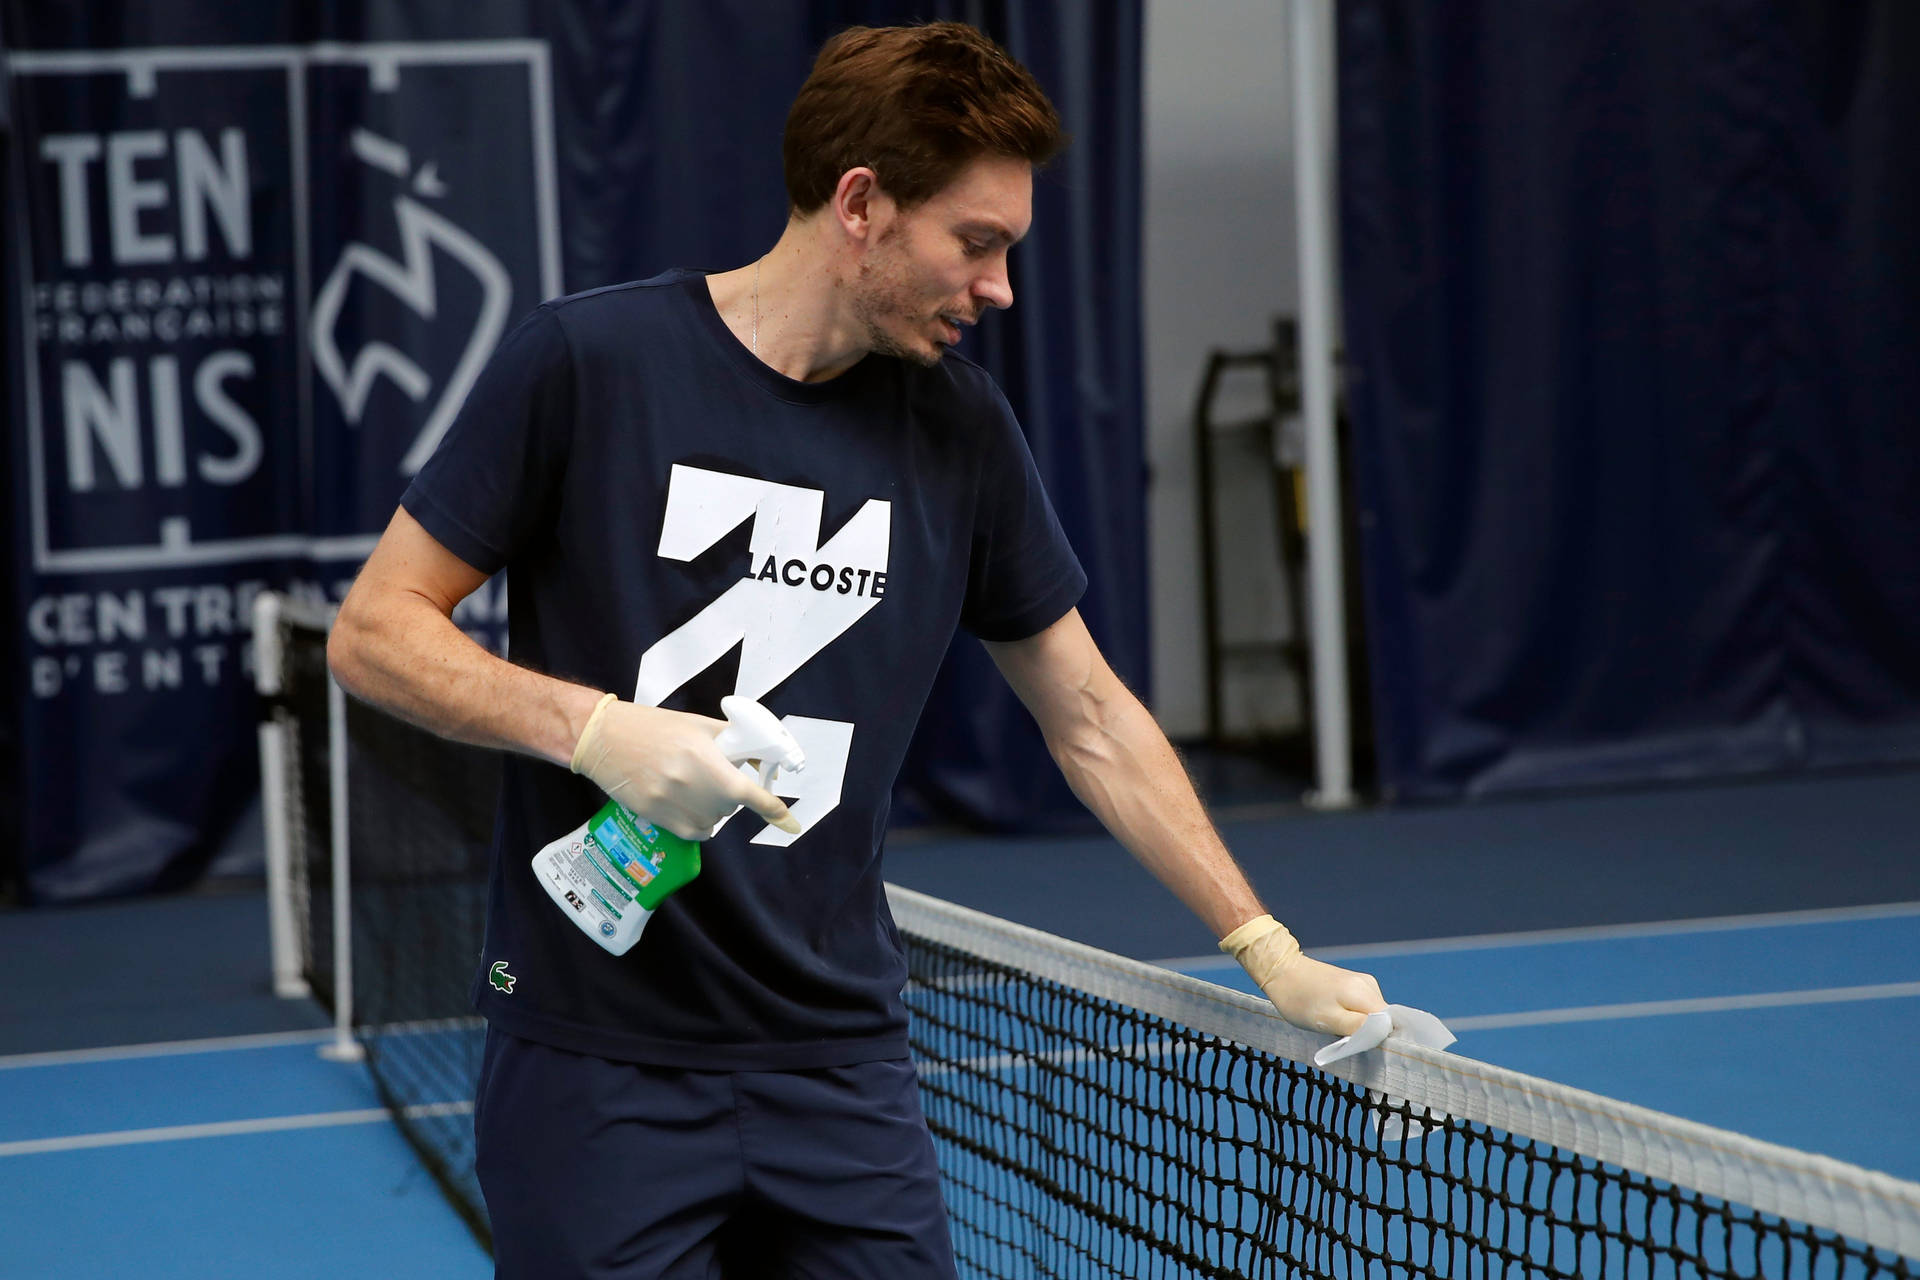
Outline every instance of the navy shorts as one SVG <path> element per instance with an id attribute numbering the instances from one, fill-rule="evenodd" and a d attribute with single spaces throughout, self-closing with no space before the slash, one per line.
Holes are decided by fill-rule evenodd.
<path id="1" fill-rule="evenodd" d="M 503 1280 L 709 1280 L 830 1280 L 955 1280 L 956 1270 L 934 1151 L 921 1111 L 913 1064 L 907 1059 L 801 1071 L 707 1072 L 645 1066 L 578 1055 L 489 1029 L 475 1107 L 478 1173 L 492 1223 L 497 1276 Z"/>

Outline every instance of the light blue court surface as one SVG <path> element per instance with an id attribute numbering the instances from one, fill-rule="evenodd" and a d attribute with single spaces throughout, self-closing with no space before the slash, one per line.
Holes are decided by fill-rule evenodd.
<path id="1" fill-rule="evenodd" d="M 491 1263 L 381 1108 L 363 1065 L 328 1062 L 316 1054 L 319 1036 L 257 1037 L 267 1044 L 111 1057 L 83 1052 L 0 1058 L 0 1277 L 10 1280 L 71 1280 L 138 1276 L 152 1280 L 272 1277 L 335 1280 L 342 1276 L 486 1277 Z"/>
<path id="2" fill-rule="evenodd" d="M 382 1112 L 364 1068 L 318 1057 L 319 1032 L 203 1042 L 187 1051 L 81 1051 L 0 1059 L 0 1277 L 32 1278 L 404 1275 L 477 1278 L 491 1274 L 488 1260 Z M 1375 973 L 1392 999 L 1436 1011 L 1460 1034 L 1459 1053 L 1919 1180 L 1920 1124 L 1913 1109 L 1915 1064 L 1920 1061 L 1920 903 L 1695 922 L 1331 949 L 1321 955 Z M 1246 989 L 1237 968 L 1205 955 L 1176 966 Z"/>
<path id="3" fill-rule="evenodd" d="M 379 1104 L 361 1070 L 323 1060 L 316 1052 L 315 1036 L 302 1036 L 290 1044 L 103 1060 L 63 1054 L 44 1067 L 20 1066 L 0 1074 L 0 1143 L 171 1126 L 221 1124 L 267 1117 L 346 1112 Z"/>

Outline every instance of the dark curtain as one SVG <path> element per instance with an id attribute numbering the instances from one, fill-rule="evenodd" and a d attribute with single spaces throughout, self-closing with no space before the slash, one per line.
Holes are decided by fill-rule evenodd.
<path id="1" fill-rule="evenodd" d="M 20 894 L 24 872 L 21 850 L 24 808 L 24 780 L 20 747 L 21 715 L 25 693 L 17 625 L 13 622 L 18 597 L 16 555 L 0 556 L 0 600 L 10 612 L 8 624 L 0 627 L 0 687 L 0 816 L 0 837 L 0 903 Z M 9 15 L 0 10 L 0 209 L 8 210 L 9 226 L 5 232 L 6 246 L 0 253 L 0 351 L 9 355 L 4 400 L 11 421 L 23 422 L 25 410 L 12 364 L 17 345 L 12 300 L 19 296 L 11 243 L 16 234 L 12 222 L 16 158 L 11 129 L 10 88 L 5 62 L 10 36 Z M 14 537 L 17 482 L 11 478 L 0 481 L 0 529 L 10 541 Z"/>
<path id="2" fill-rule="evenodd" d="M 1140 3 L 1005 2 L 955 6 L 949 15 L 980 24 L 1032 70 L 1056 103 L 1073 138 L 1066 151 L 1036 184 L 1034 226 L 1016 255 L 1015 306 L 983 325 L 976 357 L 994 374 L 1023 423 L 1036 460 L 1091 583 L 1079 609 L 1114 670 L 1144 699 L 1148 694 L 1143 351 L 1141 331 L 1142 11 Z M 902 773 L 898 797 L 903 820 L 926 817 L 1000 831 L 1064 830 L 1092 824 L 1051 761 L 1036 727 L 977 642 L 962 635 L 952 649 Z"/>
<path id="3" fill-rule="evenodd" d="M 1920 759 L 1920 164 L 1920 9 L 1898 0 L 1832 6 L 1815 0 L 1572 0 L 1551 4 L 1346 0 L 1339 8 L 1341 218 L 1346 320 L 1381 772 L 1389 795 L 1414 798 Z"/>
<path id="4" fill-rule="evenodd" d="M 725 269 L 764 251 L 785 222 L 778 144 L 786 110 L 821 41 L 844 25 L 953 17 L 975 22 L 1026 61 L 1059 104 L 1075 142 L 1036 188 L 1036 227 L 1014 259 L 1015 310 L 989 318 L 969 340 L 1022 417 L 1071 539 L 1096 581 L 1083 609 L 1118 670 L 1138 687 L 1147 673 L 1138 309 L 1140 3 L 603 3 L 472 5 L 455 0 L 242 7 L 198 0 L 52 5 L 0 0 L 8 41 L 28 53 L 381 45 L 401 51 L 397 91 L 378 62 L 317 58 L 304 63 L 305 100 L 291 106 L 284 67 L 221 68 L 86 75 L 42 61 L 13 78 L 15 169 L 31 179 L 9 198 L 9 254 L 31 264 L 34 285 L 104 283 L 116 276 L 246 271 L 293 285 L 303 269 L 314 305 L 345 244 L 368 241 L 397 259 L 396 197 L 444 211 L 492 253 L 516 318 L 547 292 L 576 291 L 681 265 Z M 285 334 L 172 346 L 88 338 L 70 349 L 50 341 L 10 343 L 9 612 L 35 623 L 15 634 L 0 752 L 18 743 L 20 802 L 6 807 L 0 838 L 21 853 L 28 896 L 51 903 L 189 884 L 244 823 L 257 777 L 244 619 L 220 622 L 256 588 L 290 586 L 337 598 L 403 487 L 396 444 L 419 430 L 427 409 L 379 391 L 356 422 L 324 391 L 295 387 L 317 320 L 292 314 Z M 903 812 L 1032 829 L 1081 812 L 1049 765 L 1031 723 L 970 639 L 957 644 L 903 778 Z M 183 129 L 197 132 L 218 164 L 227 126 L 246 133 L 253 244 L 241 255 L 208 217 L 196 242 L 211 260 L 146 266 L 63 260 L 61 173 L 101 184 L 111 165 L 159 183 Z M 171 388 L 186 397 L 187 465 L 146 439 L 141 489 L 103 464 L 84 493 L 28 477 L 30 434 L 60 459 L 73 425 L 61 407 L 73 359 L 89 365 L 96 424 Z M 203 366 L 263 431 L 257 474 L 218 490 L 201 485 L 193 464 L 195 369 Z M 363 289 L 330 322 L 342 352 L 386 341 L 440 378 L 462 348 L 426 318 L 362 299 Z M 538 199 L 539 73 L 548 75 L 558 232 L 557 272 L 542 263 Z M 189 256 L 188 237 L 152 187 L 129 222 L 94 191 L 92 234 L 172 231 L 171 252 Z M 420 51 L 528 37 L 545 44 L 545 73 L 528 60 L 428 66 Z M 253 547 L 323 537 L 306 555 L 245 550 L 204 562 L 169 557 L 183 542 Z M 472 313 L 483 292 L 451 265 L 442 245 L 443 311 Z M 36 151 L 43 134 L 97 136 L 99 153 L 61 165 Z M 113 361 L 128 356 L 139 395 L 118 400 Z M 296 188 L 295 110 L 304 111 L 305 188 Z M 109 136 L 131 130 L 148 136 L 116 163 Z M 28 413 L 21 387 L 30 365 L 38 375 L 39 415 Z M 59 311 L 50 294 L 20 311 L 42 322 Z M 177 358 L 177 372 L 150 373 L 155 356 Z M 308 261 L 294 261 L 302 225 Z"/>

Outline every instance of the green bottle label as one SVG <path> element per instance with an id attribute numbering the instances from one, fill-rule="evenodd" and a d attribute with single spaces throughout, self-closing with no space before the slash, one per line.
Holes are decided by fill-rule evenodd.
<path id="1" fill-rule="evenodd" d="M 609 800 L 588 824 L 588 851 L 599 853 L 619 876 L 627 895 L 648 911 L 655 910 L 661 901 L 698 875 L 702 864 L 699 845 L 635 817 L 616 801 Z"/>

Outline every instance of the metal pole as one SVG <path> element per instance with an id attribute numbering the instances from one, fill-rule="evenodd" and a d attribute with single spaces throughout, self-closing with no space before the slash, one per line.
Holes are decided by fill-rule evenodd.
<path id="1" fill-rule="evenodd" d="M 282 691 L 282 656 L 279 641 L 280 595 L 265 591 L 255 598 L 252 617 L 256 688 L 265 702 L 257 732 L 260 752 L 270 946 L 275 994 L 282 998 L 305 998 L 311 992 L 302 975 L 302 953 L 296 932 L 291 881 L 290 835 L 287 824 L 287 756 L 284 737 L 285 729 L 273 712 L 273 701 Z"/>
<path id="2" fill-rule="evenodd" d="M 1291 46 L 1294 140 L 1301 303 L 1301 368 L 1308 489 L 1310 615 L 1317 787 L 1306 799 L 1316 807 L 1339 808 L 1353 805 L 1341 532 L 1343 528 L 1333 407 L 1333 246 L 1331 222 L 1331 175 L 1325 112 L 1334 73 L 1323 58 L 1326 0 L 1291 0 Z"/>
<path id="3" fill-rule="evenodd" d="M 353 999 L 350 862 L 346 704 L 343 688 L 330 675 L 328 679 L 330 805 L 332 832 L 332 892 L 335 981 L 335 1039 L 321 1047 L 321 1056 L 338 1061 L 358 1061 L 364 1057 L 363 1047 L 353 1038 Z"/>

